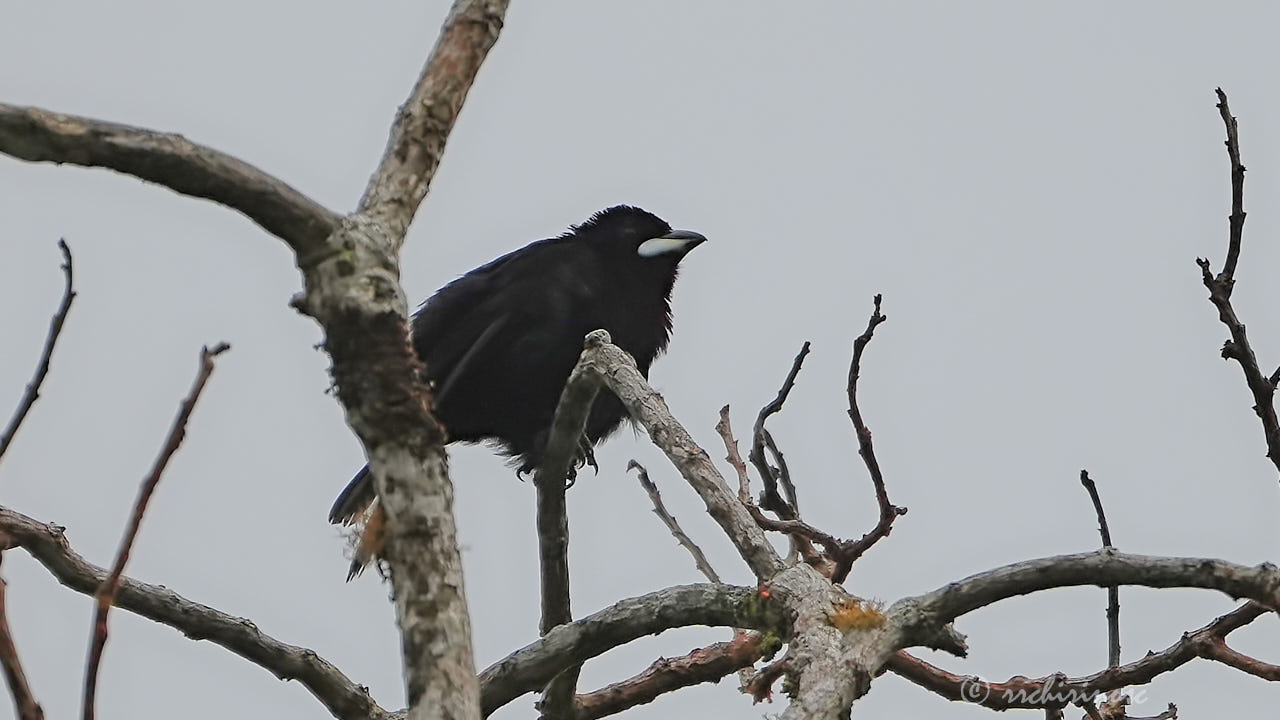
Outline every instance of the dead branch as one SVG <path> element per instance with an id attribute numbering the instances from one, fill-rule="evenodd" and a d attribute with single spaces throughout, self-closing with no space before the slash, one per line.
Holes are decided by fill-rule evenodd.
<path id="1" fill-rule="evenodd" d="M 705 682 L 715 682 L 735 671 L 748 667 L 773 650 L 755 633 L 740 633 L 734 640 L 696 649 L 686 655 L 675 658 L 660 658 L 644 671 L 636 676 L 577 697 L 574 713 L 575 720 L 593 720 L 615 714 L 652 701 L 663 694 Z"/>
<path id="2" fill-rule="evenodd" d="M 1220 321 L 1227 327 L 1231 338 L 1223 344 L 1221 354 L 1224 359 L 1237 360 L 1254 401 L 1254 410 L 1262 423 L 1268 457 L 1280 472 L 1280 425 L 1273 399 L 1280 377 L 1280 368 L 1270 377 L 1263 374 L 1254 351 L 1248 339 L 1244 323 L 1238 317 L 1231 301 L 1237 265 L 1241 251 L 1242 235 L 1246 214 L 1243 208 L 1243 192 L 1245 168 L 1241 162 L 1237 121 L 1230 111 L 1225 93 L 1217 88 L 1218 107 L 1227 131 L 1226 145 L 1231 171 L 1232 209 L 1229 221 L 1229 235 L 1227 255 L 1222 272 L 1216 275 L 1212 274 L 1208 258 L 1197 258 L 1205 287 L 1209 290 L 1209 299 L 1218 311 Z"/>
<path id="3" fill-rule="evenodd" d="M 789 502 L 778 493 L 777 487 L 781 472 L 781 466 L 777 475 L 766 459 L 765 452 L 766 444 L 773 450 L 776 458 L 782 457 L 771 440 L 766 440 L 765 424 L 768 418 L 781 410 L 794 385 L 805 358 L 810 350 L 810 342 L 805 341 L 794 359 L 790 370 L 775 398 L 759 410 L 753 430 L 753 441 L 748 456 L 760 475 L 764 485 L 760 505 L 764 509 L 776 513 L 780 519 L 789 520 L 798 518 L 798 511 L 793 502 Z M 790 485 L 790 478 L 787 474 L 787 486 L 794 499 L 794 487 Z"/>
<path id="4" fill-rule="evenodd" d="M 572 474 L 592 406 L 599 389 L 599 382 L 589 377 L 580 362 L 573 370 L 561 394 L 541 462 L 535 473 L 534 482 L 537 493 L 537 525 L 541 574 L 541 610 L 540 633 L 544 635 L 553 628 L 572 621 L 568 561 L 568 522 L 566 502 L 567 483 Z M 548 720 L 571 717 L 576 690 L 578 668 L 572 668 L 560 674 L 547 686 L 538 708 Z"/>
<path id="5" fill-rule="evenodd" d="M 382 224 L 396 237 L 402 238 L 427 192 L 444 150 L 445 144 L 480 67 L 499 37 L 509 0 L 457 0 L 453 5 L 421 73 L 408 98 L 400 108 L 379 167 L 371 178 L 359 203 L 358 213 Z"/>
<path id="6" fill-rule="evenodd" d="M 124 568 L 128 560 L 149 501 L 169 461 L 184 440 L 187 424 L 197 402 L 214 368 L 214 358 L 230 348 L 226 343 L 220 343 L 213 348 L 203 347 L 200 354 L 200 368 L 191 390 L 183 401 L 160 453 L 147 477 L 143 480 L 127 527 L 111 571 L 101 585 L 95 595 L 96 605 L 92 639 L 86 665 L 82 714 L 84 720 L 93 720 L 95 713 L 95 699 L 98 671 L 108 634 L 107 617 L 119 587 Z"/>
<path id="7" fill-rule="evenodd" d="M 3 670 L 15 707 L 16 717 L 20 720 L 43 720 L 44 716 L 42 708 L 36 700 L 27 679 L 8 623 L 6 598 L 7 582 L 0 577 L 0 666 Z M 4 548 L 0 547 L 0 559 Z"/>
<path id="8" fill-rule="evenodd" d="M 714 584 L 701 584 L 671 587 L 642 596 L 621 601 L 601 611 L 553 629 L 536 641 L 504 658 L 480 673 L 482 715 L 486 716 L 524 694 L 538 690 L 564 669 L 576 666 L 614 647 L 669 629 L 694 625 L 755 628 L 780 632 L 784 626 L 782 617 L 773 606 L 761 601 L 758 589 Z"/>
<path id="9" fill-rule="evenodd" d="M 865 331 L 854 341 L 852 358 L 848 376 L 847 391 L 849 406 L 848 413 L 854 425 L 859 446 L 859 451 L 873 483 L 880 514 L 877 526 L 857 540 L 850 542 L 843 548 L 832 575 L 833 582 L 842 583 L 847 577 L 854 562 L 877 542 L 890 533 L 894 520 L 907 512 L 907 508 L 893 505 L 889 499 L 882 472 L 875 454 L 871 434 L 864 421 L 857 401 L 857 387 L 861 366 L 861 360 L 866 347 L 872 339 L 876 328 L 888 318 L 881 313 L 882 296 L 878 294 L 874 296 L 874 308 Z"/>
<path id="10" fill-rule="evenodd" d="M 76 295 L 73 284 L 73 268 L 72 257 L 68 246 L 64 239 L 59 239 L 58 245 L 63 257 L 61 268 L 64 272 L 65 282 L 62 299 L 52 319 L 35 375 L 27 386 L 18 407 L 4 431 L 0 433 L 0 459 L 4 455 L 21 424 L 39 396 L 39 390 L 49 370 L 53 351 L 72 303 Z"/>
<path id="11" fill-rule="evenodd" d="M 190 141 L 178 135 L 52 112 L 44 109 L 0 104 L 0 151 L 15 158 L 35 162 L 65 163 L 112 169 L 170 189 L 181 194 L 207 199 L 239 211 L 270 233 L 288 242 L 302 259 L 322 249 L 325 240 L 338 226 L 341 217 L 277 178 L 234 157 Z"/>
<path id="12" fill-rule="evenodd" d="M 279 679 L 297 681 L 322 703 L 334 717 L 344 720 L 383 720 L 387 715 L 360 686 L 348 679 L 341 671 L 309 649 L 284 643 L 265 634 L 253 623 L 188 599 L 166 588 L 139 582 L 122 575 L 114 600 L 115 606 L 176 629 L 192 640 L 208 640 L 269 671 Z M 45 524 L 6 508 L 0 507 L 0 530 L 14 547 L 21 547 L 46 568 L 61 584 L 86 595 L 94 595 L 108 578 L 108 571 L 88 562 L 71 548 L 61 527 Z"/>
<path id="13" fill-rule="evenodd" d="M 1107 589 L 1108 595 L 1108 604 L 1106 612 L 1108 627 L 1108 667 L 1119 666 L 1121 653 L 1119 623 L 1119 587 L 1110 585 Z M 1090 478 L 1086 470 L 1081 470 L 1080 479 L 1091 499 L 1098 519 L 1100 536 L 1104 549 L 1114 548 L 1104 510 L 1095 482 Z"/>
<path id="14" fill-rule="evenodd" d="M 939 668 L 904 651 L 900 651 L 885 665 L 888 670 L 947 699 L 977 703 L 994 710 L 1019 708 L 1062 707 L 1073 698 L 1094 697 L 1126 687 L 1146 684 L 1198 657 L 1205 659 L 1210 640 L 1221 638 L 1272 610 L 1251 601 L 1195 631 L 1183 635 L 1176 643 L 1162 651 L 1149 654 L 1136 662 L 1108 668 L 1089 676 L 1069 678 L 1061 673 L 1034 679 L 1018 675 L 1003 682 L 986 683 L 971 677 L 960 676 Z"/>
<path id="15" fill-rule="evenodd" d="M 637 469 L 639 482 L 647 493 L 653 505 L 654 512 L 661 520 L 682 547 L 686 549 L 692 557 L 696 567 L 710 583 L 721 583 L 720 578 L 706 557 L 703 551 L 683 530 L 673 515 L 667 510 L 656 485 L 651 481 L 645 468 L 632 458 L 627 465 L 627 470 Z"/>

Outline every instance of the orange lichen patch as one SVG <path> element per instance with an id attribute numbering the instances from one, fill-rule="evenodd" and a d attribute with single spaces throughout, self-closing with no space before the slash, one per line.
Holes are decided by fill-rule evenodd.
<path id="1" fill-rule="evenodd" d="M 849 599 L 836 604 L 829 616 L 832 625 L 843 631 L 856 630 L 864 630 L 884 626 L 886 618 L 882 611 L 883 605 L 881 601 Z"/>

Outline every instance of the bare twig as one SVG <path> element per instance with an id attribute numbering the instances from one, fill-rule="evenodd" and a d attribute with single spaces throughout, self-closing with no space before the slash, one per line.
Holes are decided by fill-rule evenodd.
<path id="1" fill-rule="evenodd" d="M 51 321 L 35 375 L 28 385 L 16 411 L 8 424 L 0 435 L 0 459 L 3 457 L 19 427 L 38 398 L 40 388 L 50 368 L 51 356 L 76 293 L 73 286 L 73 268 L 72 257 L 68 246 L 64 239 L 59 239 L 58 245 L 63 257 L 61 268 L 64 272 L 65 284 L 61 302 Z"/>
<path id="2" fill-rule="evenodd" d="M 15 706 L 16 716 L 19 720 L 43 720 L 43 710 L 35 698 L 25 675 L 8 622 L 6 598 L 7 582 L 0 577 L 0 666 L 3 670 Z M 4 548 L 0 547 L 0 559 Z"/>
<path id="3" fill-rule="evenodd" d="M 686 549 L 692 557 L 696 567 L 709 582 L 718 583 L 722 581 L 701 549 L 683 530 L 675 518 L 666 508 L 656 484 L 651 481 L 645 468 L 633 458 L 627 465 L 628 470 L 636 469 L 640 484 L 647 493 L 654 507 L 654 512 L 661 520 L 682 547 Z"/>
<path id="4" fill-rule="evenodd" d="M 876 328 L 888 318 L 881 313 L 882 296 L 878 294 L 874 296 L 874 308 L 865 331 L 854 342 L 847 386 L 849 406 L 848 413 L 854 425 L 859 445 L 859 454 L 863 459 L 873 484 L 879 508 L 879 520 L 874 528 L 857 540 L 846 543 L 837 561 L 832 577 L 833 582 L 840 583 L 846 579 L 854 562 L 877 542 L 890 533 L 894 520 L 907 512 L 907 508 L 893 505 L 889 499 L 882 472 L 875 455 L 872 436 L 863 419 L 857 400 L 857 387 L 861 366 L 861 360 L 866 347 L 872 339 Z"/>
<path id="5" fill-rule="evenodd" d="M 37 108 L 0 104 L 0 152 L 16 158 L 34 162 L 70 163 L 83 166 L 108 168 L 166 187 L 181 194 L 208 199 L 241 212 L 263 228 L 289 243 L 302 258 L 322 248 L 325 238 L 339 225 L 340 217 L 277 178 L 234 157 L 190 141 L 179 135 L 57 113 Z"/>
<path id="6" fill-rule="evenodd" d="M 1115 585 L 1107 587 L 1108 597 L 1108 604 L 1106 612 L 1108 627 L 1108 667 L 1115 667 L 1119 665 L 1121 652 L 1119 625 L 1119 588 Z M 1103 548 L 1114 548 L 1104 510 L 1096 485 L 1089 476 L 1087 470 L 1080 470 L 1080 480 L 1090 497 L 1096 512 L 1102 544 Z"/>
<path id="7" fill-rule="evenodd" d="M 363 689 L 312 650 L 284 643 L 265 634 L 253 623 L 188 599 L 166 588 L 121 577 L 115 601 L 117 607 L 178 630 L 192 640 L 208 640 L 269 671 L 279 679 L 298 681 L 336 717 L 345 720 L 383 720 L 386 715 Z M 0 506 L 0 530 L 15 546 L 23 548 L 61 583 L 75 591 L 88 595 L 94 595 L 108 578 L 107 570 L 89 563 L 71 548 L 60 527 L 47 524 Z"/>
<path id="8" fill-rule="evenodd" d="M 763 509 L 776 513 L 782 520 L 798 519 L 798 512 L 793 503 L 789 503 L 778 493 L 777 486 L 778 477 L 767 461 L 765 455 L 766 444 L 770 445 L 775 452 L 775 457 L 780 457 L 771 441 L 766 439 L 765 424 L 769 417 L 781 410 L 794 385 L 805 358 L 810 350 L 810 342 L 805 341 L 794 359 L 790 370 L 775 398 L 759 410 L 753 430 L 753 441 L 748 457 L 759 473 L 764 485 L 760 504 Z M 794 487 L 789 488 L 794 495 Z"/>
<path id="9" fill-rule="evenodd" d="M 1229 221 L 1228 251 L 1222 272 L 1216 275 L 1212 274 L 1209 259 L 1198 257 L 1196 261 L 1201 269 L 1202 282 L 1209 291 L 1209 299 L 1218 311 L 1219 319 L 1229 329 L 1230 339 L 1224 343 L 1221 354 L 1224 359 L 1235 359 L 1240 366 L 1254 401 L 1254 410 L 1262 423 L 1268 458 L 1280 471 L 1280 422 L 1274 404 L 1274 397 L 1280 378 L 1280 369 L 1270 377 L 1264 375 L 1248 338 L 1244 324 L 1237 315 L 1231 302 L 1236 270 L 1241 250 L 1242 234 L 1246 214 L 1243 208 L 1243 191 L 1245 168 L 1241 162 L 1237 121 L 1230 111 L 1225 93 L 1217 88 L 1218 107 L 1227 131 L 1226 145 L 1231 168 L 1232 210 Z"/>
<path id="10" fill-rule="evenodd" d="M 1206 637 L 1200 650 L 1203 657 L 1216 661 L 1242 671 L 1246 673 L 1272 682 L 1280 681 L 1280 665 L 1273 664 L 1264 662 L 1239 652 L 1229 647 L 1221 635 Z"/>
<path id="11" fill-rule="evenodd" d="M 776 444 L 770 432 L 766 427 L 763 431 L 766 448 L 776 464 L 778 482 L 782 485 L 786 500 L 790 505 L 798 520 L 801 512 L 796 489 L 791 477 L 784 455 Z"/>
<path id="12" fill-rule="evenodd" d="M 576 720 L 592 720 L 621 712 L 652 701 L 663 694 L 705 682 L 714 682 L 739 669 L 748 667 L 772 650 L 757 633 L 741 633 L 732 641 L 718 643 L 694 650 L 688 654 L 677 658 L 660 658 L 641 674 L 590 693 L 578 696 L 574 716 Z"/>
<path id="13" fill-rule="evenodd" d="M 167 464 L 182 442 L 190 416 L 201 393 L 214 368 L 213 358 L 230 348 L 225 342 L 211 348 L 202 348 L 200 356 L 200 368 L 192 388 L 183 402 L 162 449 L 150 472 L 142 484 L 131 517 L 111 571 L 96 593 L 96 607 L 93 636 L 86 666 L 82 717 L 86 720 L 93 720 L 98 670 L 108 634 L 107 617 L 120 585 L 121 578 L 148 503 Z"/>

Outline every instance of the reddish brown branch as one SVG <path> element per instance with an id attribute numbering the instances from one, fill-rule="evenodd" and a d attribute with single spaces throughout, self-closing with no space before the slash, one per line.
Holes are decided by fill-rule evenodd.
<path id="1" fill-rule="evenodd" d="M 752 675 L 751 679 L 744 685 L 743 691 L 752 696 L 754 704 L 772 699 L 772 688 L 778 679 L 791 670 L 788 657 L 784 656 L 764 667 Z"/>
<path id="2" fill-rule="evenodd" d="M 614 714 L 652 701 L 663 694 L 705 682 L 715 682 L 735 671 L 750 666 L 771 651 L 757 633 L 740 633 L 734 640 L 715 644 L 694 650 L 688 654 L 677 658 L 660 658 L 640 674 L 596 691 L 578 696 L 575 706 L 574 720 L 592 720 Z"/>
<path id="3" fill-rule="evenodd" d="M 1119 626 L 1119 609 L 1118 586 L 1111 586 L 1107 588 L 1108 594 L 1108 604 L 1106 614 L 1108 625 L 1108 667 L 1119 666 L 1121 653 Z M 1102 544 L 1105 549 L 1113 547 L 1110 533 L 1103 506 L 1095 483 L 1089 476 L 1087 470 L 1081 470 L 1080 479 L 1090 497 L 1097 516 Z"/>
<path id="4" fill-rule="evenodd" d="M 718 583 L 722 581 L 701 549 L 683 530 L 675 518 L 666 508 L 656 484 L 650 480 L 646 468 L 633 459 L 627 465 L 628 470 L 637 469 L 639 482 L 650 498 L 654 511 L 682 547 L 686 549 L 692 557 L 697 568 L 709 582 Z"/>
<path id="5" fill-rule="evenodd" d="M 64 273 L 65 281 L 64 290 L 60 304 L 52 319 L 35 375 L 28 385 L 16 411 L 0 437 L 0 458 L 3 457 L 17 431 L 39 396 L 39 390 L 50 368 L 51 356 L 76 293 L 73 288 L 73 266 L 71 253 L 65 240 L 59 239 L 58 245 L 63 257 L 61 268 Z"/>
<path id="6" fill-rule="evenodd" d="M 196 403 L 214 368 L 213 358 L 230 348 L 225 342 L 211 348 L 205 347 L 201 349 L 199 371 L 192 388 L 182 404 L 161 451 L 150 472 L 142 484 L 131 517 L 111 571 L 96 593 L 96 608 L 93 634 L 86 667 L 82 717 L 86 720 L 94 720 L 95 700 L 98 670 L 108 634 L 107 617 L 120 585 L 122 574 L 129 557 L 148 503 L 170 459 L 180 446 L 185 435 L 186 426 Z"/>
<path id="7" fill-rule="evenodd" d="M 1203 657 L 1211 659 L 1260 678 L 1270 681 L 1280 681 L 1280 666 L 1264 662 L 1239 652 L 1229 647 L 1221 636 L 1210 636 L 1205 638 L 1200 650 Z"/>
<path id="8" fill-rule="evenodd" d="M 1240 366 L 1254 401 L 1254 409 L 1263 427 L 1268 457 L 1280 471 L 1280 423 L 1273 400 L 1280 378 L 1280 369 L 1270 377 L 1264 375 L 1248 338 L 1244 324 L 1237 315 L 1231 302 L 1235 273 L 1241 249 L 1243 227 L 1246 215 L 1243 209 L 1243 192 L 1245 168 L 1241 162 L 1237 122 L 1231 114 L 1225 93 L 1217 88 L 1218 107 L 1227 131 L 1226 145 L 1231 169 L 1232 209 L 1229 221 L 1229 238 L 1227 255 L 1222 272 L 1215 276 L 1211 271 L 1209 259 L 1197 258 L 1197 263 L 1201 269 L 1202 282 L 1209 291 L 1209 299 L 1218 311 L 1220 321 L 1227 327 L 1231 338 L 1224 343 L 1221 354 L 1224 359 L 1235 360 Z"/>
<path id="9" fill-rule="evenodd" d="M 3 669 L 10 692 L 15 705 L 16 717 L 20 720 L 43 720 L 43 710 L 35 699 L 23 669 L 8 622 L 6 598 L 7 582 L 0 577 L 0 665 Z M 0 558 L 8 542 L 7 539 L 0 538 Z"/>
<path id="10" fill-rule="evenodd" d="M 881 312 L 882 295 L 878 294 L 873 298 L 874 308 L 866 329 L 854 342 L 847 386 L 849 408 L 848 413 L 854 425 L 859 445 L 859 454 L 863 459 L 873 484 L 880 513 L 877 526 L 857 540 L 846 543 L 837 560 L 832 577 L 833 582 L 840 583 L 846 579 L 853 563 L 876 543 L 890 533 L 894 520 L 907 512 L 907 508 L 893 505 L 889 499 L 882 472 L 875 454 L 871 433 L 864 421 L 857 400 L 857 389 L 863 353 L 873 337 L 875 329 L 888 319 Z"/>
<path id="11" fill-rule="evenodd" d="M 1255 602 L 1249 602 L 1195 631 L 1188 633 L 1165 650 L 1149 654 L 1136 662 L 1109 668 L 1089 676 L 1070 678 L 1060 673 L 1039 678 L 1016 676 L 1000 683 L 988 683 L 973 677 L 960 676 L 926 662 L 904 651 L 899 652 L 886 664 L 886 669 L 947 699 L 974 703 L 992 709 L 1059 707 L 1125 687 L 1146 684 L 1158 676 L 1170 672 L 1196 658 L 1210 658 L 1214 642 L 1263 615 L 1271 613 L 1270 608 Z"/>

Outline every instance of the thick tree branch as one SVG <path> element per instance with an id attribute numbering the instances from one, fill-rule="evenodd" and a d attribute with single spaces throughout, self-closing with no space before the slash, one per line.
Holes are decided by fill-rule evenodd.
<path id="1" fill-rule="evenodd" d="M 480 67 L 499 36 L 509 2 L 505 0 L 457 0 L 452 7 L 439 36 L 409 97 L 400 108 L 379 167 L 371 178 L 360 202 L 358 212 L 382 224 L 394 235 L 402 238 L 428 190 L 445 148 L 445 144 Z"/>
<path id="2" fill-rule="evenodd" d="M 601 611 L 553 629 L 540 639 L 487 668 L 479 676 L 482 693 L 482 711 L 485 716 L 524 694 L 538 690 L 563 670 L 577 665 L 608 650 L 642 637 L 678 627 L 698 625 L 753 628 L 782 632 L 784 620 L 778 609 L 762 597 L 757 589 L 713 584 L 700 584 L 674 587 L 619 602 Z"/>
<path id="3" fill-rule="evenodd" d="M 286 644 L 263 633 L 251 622 L 188 599 L 166 588 L 122 577 L 115 598 L 116 606 L 178 630 L 191 639 L 211 641 L 267 670 L 280 679 L 297 681 L 316 697 L 335 717 L 344 720 L 383 720 L 387 715 L 370 697 L 367 692 L 310 649 Z M 0 531 L 13 546 L 23 548 L 65 586 L 86 595 L 94 595 L 109 575 L 107 571 L 88 562 L 71 548 L 60 527 L 45 524 L 0 506 Z"/>
<path id="4" fill-rule="evenodd" d="M 8 623 L 6 598 L 7 582 L 0 577 L 0 669 L 2 669 L 15 706 L 16 719 L 21 720 L 44 720 L 43 710 L 35 698 L 26 676 Z M 0 547 L 0 557 L 2 557 L 4 547 Z M 6 540 L 0 536 L 0 541 Z"/>
<path id="5" fill-rule="evenodd" d="M 73 268 L 71 252 L 65 240 L 60 239 L 57 244 L 64 258 L 61 267 L 64 273 L 65 283 L 62 299 L 51 321 L 50 326 L 35 374 L 31 382 L 27 385 L 18 407 L 7 426 L 0 434 L 0 459 L 4 455 L 21 424 L 39 396 L 39 390 L 49 370 L 52 353 L 72 303 L 76 295 L 73 284 Z"/>
<path id="6" fill-rule="evenodd" d="M 222 343 L 213 348 L 203 347 L 200 354 L 200 367 L 191 390 L 183 401 L 160 453 L 147 477 L 143 480 L 126 529 L 111 570 L 95 594 L 96 606 L 92 639 L 86 665 L 82 714 L 83 720 L 92 720 L 95 716 L 95 699 L 98 671 L 108 635 L 108 613 L 114 602 L 125 566 L 129 558 L 148 504 L 168 463 L 185 438 L 187 424 L 198 400 L 214 368 L 214 358 L 229 349 L 229 345 Z"/>
<path id="7" fill-rule="evenodd" d="M 0 153 L 31 162 L 51 162 L 112 169 L 166 187 L 181 194 L 208 199 L 241 212 L 269 232 L 290 244 L 299 255 L 300 264 L 322 248 L 325 240 L 338 226 L 340 217 L 277 178 L 232 156 L 189 141 L 178 135 L 63 114 L 36 108 L 0 104 Z"/>
<path id="8" fill-rule="evenodd" d="M 1201 269 L 1202 282 L 1209 291 L 1209 299 L 1218 312 L 1220 321 L 1227 327 L 1231 338 L 1222 346 L 1221 354 L 1224 359 L 1235 359 L 1240 366 L 1254 401 L 1253 408 L 1263 427 L 1268 457 L 1280 472 L 1280 422 L 1274 404 L 1274 396 L 1280 376 L 1280 370 L 1270 378 L 1264 375 L 1247 335 L 1245 324 L 1238 318 L 1231 301 L 1236 269 L 1241 250 L 1243 226 L 1246 214 L 1243 209 L 1243 191 L 1245 168 L 1241 162 L 1237 122 L 1231 114 L 1225 93 L 1217 88 L 1218 107 L 1226 128 L 1227 135 L 1226 146 L 1231 169 L 1232 211 L 1229 220 L 1228 249 L 1223 271 L 1215 276 L 1211 271 L 1210 262 L 1205 258 L 1197 258 L 1197 263 Z"/>

